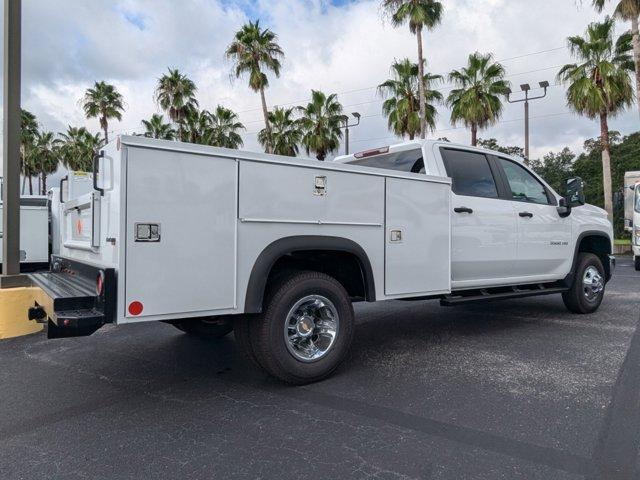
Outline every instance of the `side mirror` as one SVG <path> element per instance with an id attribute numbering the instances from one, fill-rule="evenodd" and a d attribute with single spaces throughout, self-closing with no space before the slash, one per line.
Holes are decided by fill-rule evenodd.
<path id="1" fill-rule="evenodd" d="M 566 181 L 565 206 L 571 208 L 583 205 L 586 203 L 583 189 L 584 185 L 582 180 L 580 177 L 571 178 Z"/>

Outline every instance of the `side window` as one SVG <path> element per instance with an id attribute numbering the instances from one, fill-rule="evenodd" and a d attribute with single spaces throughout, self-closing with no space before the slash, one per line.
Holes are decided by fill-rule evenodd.
<path id="1" fill-rule="evenodd" d="M 506 175 L 512 194 L 514 200 L 522 201 L 539 204 L 549 204 L 549 199 L 545 188 L 542 183 L 523 167 L 512 161 L 503 158 L 499 158 L 500 163 Z"/>
<path id="2" fill-rule="evenodd" d="M 484 154 L 460 150 L 442 149 L 441 151 L 448 176 L 452 178 L 452 189 L 454 193 L 458 195 L 482 197 L 489 198 L 498 198 L 498 194 L 495 181 L 487 159 Z"/>

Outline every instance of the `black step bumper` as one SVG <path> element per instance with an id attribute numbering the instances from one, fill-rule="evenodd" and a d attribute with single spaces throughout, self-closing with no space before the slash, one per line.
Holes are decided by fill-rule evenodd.
<path id="1" fill-rule="evenodd" d="M 48 323 L 48 338 L 55 338 L 85 336 L 90 335 L 102 326 L 115 320 L 116 296 L 116 283 L 115 268 L 100 268 L 54 256 L 51 263 L 51 271 L 31 274 L 30 277 L 34 285 L 40 288 L 34 305 L 29 310 L 28 314 L 30 319 Z M 98 277 L 103 285 L 98 292 Z"/>

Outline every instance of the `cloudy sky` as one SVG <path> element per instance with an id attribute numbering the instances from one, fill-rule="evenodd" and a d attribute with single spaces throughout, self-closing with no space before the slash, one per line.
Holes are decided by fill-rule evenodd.
<path id="1" fill-rule="evenodd" d="M 259 96 L 247 88 L 246 81 L 230 79 L 231 64 L 224 59 L 224 51 L 238 28 L 248 20 L 258 19 L 277 33 L 286 56 L 280 78 L 271 78 L 267 98 L 269 106 L 303 104 L 312 88 L 337 93 L 347 112 L 357 111 L 362 114 L 362 124 L 352 131 L 352 150 L 360 150 L 394 142 L 381 113 L 381 102 L 375 87 L 389 76 L 389 68 L 394 59 L 416 58 L 416 41 L 406 28 L 394 28 L 381 20 L 378 1 L 318 0 L 23 0 L 23 106 L 37 115 L 42 128 L 61 132 L 69 125 L 85 125 L 97 132 L 98 120 L 86 120 L 78 103 L 85 89 L 98 79 L 114 83 L 124 96 L 127 110 L 121 122 L 114 121 L 109 128 L 116 133 L 132 133 L 141 131 L 140 120 L 160 111 L 152 98 L 157 79 L 168 67 L 178 68 L 193 79 L 198 87 L 198 99 L 202 108 L 213 109 L 218 103 L 238 111 L 245 126 L 245 149 L 260 150 L 254 135 L 262 126 Z M 573 0 L 442 0 L 445 8 L 443 23 L 424 37 L 429 71 L 444 74 L 463 65 L 470 51 L 490 52 L 504 64 L 515 91 L 521 83 L 549 80 L 553 86 L 558 68 L 570 60 L 565 37 L 583 32 L 588 23 L 603 17 L 591 9 L 589 0 L 581 7 Z M 599 135 L 597 122 L 579 118 L 566 108 L 563 87 L 554 85 L 545 99 L 531 104 L 532 157 L 567 146 L 579 151 L 584 139 Z M 523 105 L 507 105 L 501 123 L 481 133 L 481 138 L 496 137 L 501 143 L 523 145 Z M 441 105 L 435 136 L 466 143 L 470 141 L 470 133 L 462 127 L 454 128 L 449 121 L 449 111 Z M 639 128 L 638 112 L 631 110 L 613 120 L 610 127 L 627 134 Z M 446 82 L 439 87 L 445 95 L 451 88 Z M 621 23 L 619 33 L 628 27 Z"/>

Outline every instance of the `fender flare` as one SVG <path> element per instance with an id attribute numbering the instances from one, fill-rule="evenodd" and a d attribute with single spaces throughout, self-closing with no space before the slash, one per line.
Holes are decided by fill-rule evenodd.
<path id="1" fill-rule="evenodd" d="M 577 266 L 580 245 L 585 238 L 590 237 L 601 237 L 608 241 L 610 247 L 609 254 L 612 252 L 613 242 L 610 236 L 606 232 L 595 230 L 589 230 L 581 233 L 578 237 L 575 244 L 573 260 L 570 272 L 565 276 L 564 282 L 567 286 L 571 286 L 573 283 Z M 613 274 L 609 270 L 609 264 L 603 264 L 607 276 L 606 281 L 608 282 Z"/>
<path id="2" fill-rule="evenodd" d="M 356 257 L 362 271 L 365 290 L 366 301 L 375 301 L 375 281 L 370 261 L 364 249 L 354 241 L 342 237 L 322 236 L 292 236 L 279 239 L 271 243 L 260 253 L 253 266 L 246 289 L 244 313 L 258 313 L 262 311 L 263 298 L 269 274 L 276 262 L 284 256 L 299 251 L 334 251 L 352 254 Z"/>

